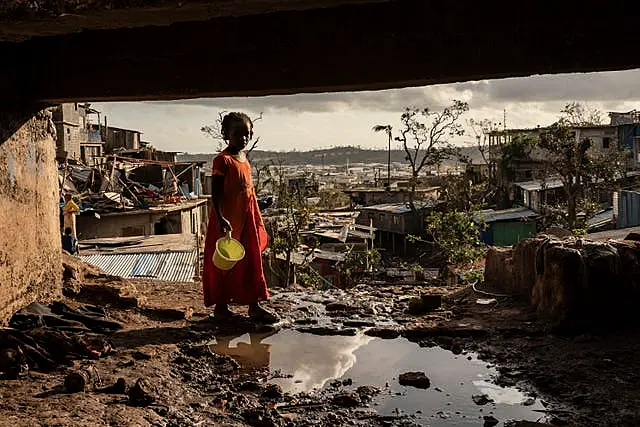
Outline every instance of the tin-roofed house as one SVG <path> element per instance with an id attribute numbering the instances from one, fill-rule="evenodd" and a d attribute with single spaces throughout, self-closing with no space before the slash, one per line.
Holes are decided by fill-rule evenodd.
<path id="1" fill-rule="evenodd" d="M 408 203 L 392 203 L 369 206 L 362 208 L 356 220 L 356 224 L 365 225 L 372 225 L 376 230 L 376 246 L 384 248 L 398 254 L 406 255 L 414 251 L 414 246 L 407 241 L 407 237 L 411 235 L 418 236 L 423 236 L 425 229 L 425 219 L 437 203 L 433 200 L 423 205 L 418 205 L 413 207 Z"/>
<path id="2" fill-rule="evenodd" d="M 536 219 L 538 216 L 535 212 L 525 207 L 516 207 L 511 209 L 499 210 L 485 210 L 478 213 L 475 217 L 475 221 L 483 227 L 480 233 L 480 241 L 490 246 L 511 246 L 516 244 L 522 239 L 535 236 L 537 232 L 537 226 Z"/>

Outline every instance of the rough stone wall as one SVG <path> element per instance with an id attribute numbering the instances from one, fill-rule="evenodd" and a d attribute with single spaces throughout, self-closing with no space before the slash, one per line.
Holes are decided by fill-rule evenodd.
<path id="1" fill-rule="evenodd" d="M 617 324 L 629 321 L 637 321 L 640 310 L 640 243 L 629 241 L 594 242 L 587 240 L 571 238 L 557 240 L 548 236 L 540 236 L 524 240 L 515 245 L 511 258 L 507 249 L 492 249 L 488 254 L 484 272 L 486 281 L 528 301 L 537 312 L 567 327 L 601 324 Z"/>
<path id="2" fill-rule="evenodd" d="M 59 220 L 57 171 L 55 161 L 55 130 L 49 111 L 34 112 L 37 108 L 26 108 L 22 111 L 0 111 L 0 321 L 5 322 L 16 309 L 33 301 L 48 299 L 59 294 L 61 290 L 61 244 Z"/>

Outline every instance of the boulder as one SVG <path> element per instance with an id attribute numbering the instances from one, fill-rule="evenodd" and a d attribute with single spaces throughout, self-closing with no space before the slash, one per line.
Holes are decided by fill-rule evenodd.
<path id="1" fill-rule="evenodd" d="M 588 290 L 586 269 L 580 250 L 561 246 L 551 246 L 542 249 L 542 260 L 539 264 L 538 271 L 533 289 L 531 301 L 536 310 L 542 314 L 547 315 L 560 322 L 571 319 L 580 318 L 580 313 L 585 312 Z"/>
<path id="2" fill-rule="evenodd" d="M 512 263 L 513 249 L 504 247 L 491 247 L 488 251 L 486 257 L 484 275 L 484 281 L 494 287 L 499 289 L 504 292 L 511 292 L 514 287 L 514 281 Z"/>

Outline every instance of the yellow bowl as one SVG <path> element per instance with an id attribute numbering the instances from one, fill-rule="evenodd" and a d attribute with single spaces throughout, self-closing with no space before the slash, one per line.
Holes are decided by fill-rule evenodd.
<path id="1" fill-rule="evenodd" d="M 213 260 L 214 265 L 221 270 L 229 270 L 234 267 L 236 263 L 244 258 L 245 252 L 243 245 L 237 240 L 231 237 L 231 233 L 228 233 L 226 236 L 221 238 L 216 241 L 216 250 L 214 251 Z"/>

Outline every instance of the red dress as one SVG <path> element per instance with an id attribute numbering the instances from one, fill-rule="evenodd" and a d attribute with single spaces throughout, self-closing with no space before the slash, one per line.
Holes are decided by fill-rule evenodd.
<path id="1" fill-rule="evenodd" d="M 247 305 L 267 300 L 269 296 L 262 266 L 262 253 L 267 247 L 268 238 L 260 212 L 252 182 L 249 160 L 240 161 L 228 153 L 222 152 L 213 161 L 213 175 L 224 176 L 224 187 L 220 202 L 223 216 L 231 223 L 233 237 L 241 242 L 245 249 L 245 257 L 228 271 L 219 270 L 214 264 L 212 259 L 215 249 L 215 242 L 223 236 L 219 229 L 218 219 L 213 208 L 210 213 L 204 251 L 203 282 L 204 304 L 208 307 L 215 304 L 226 304 L 231 303 Z"/>

